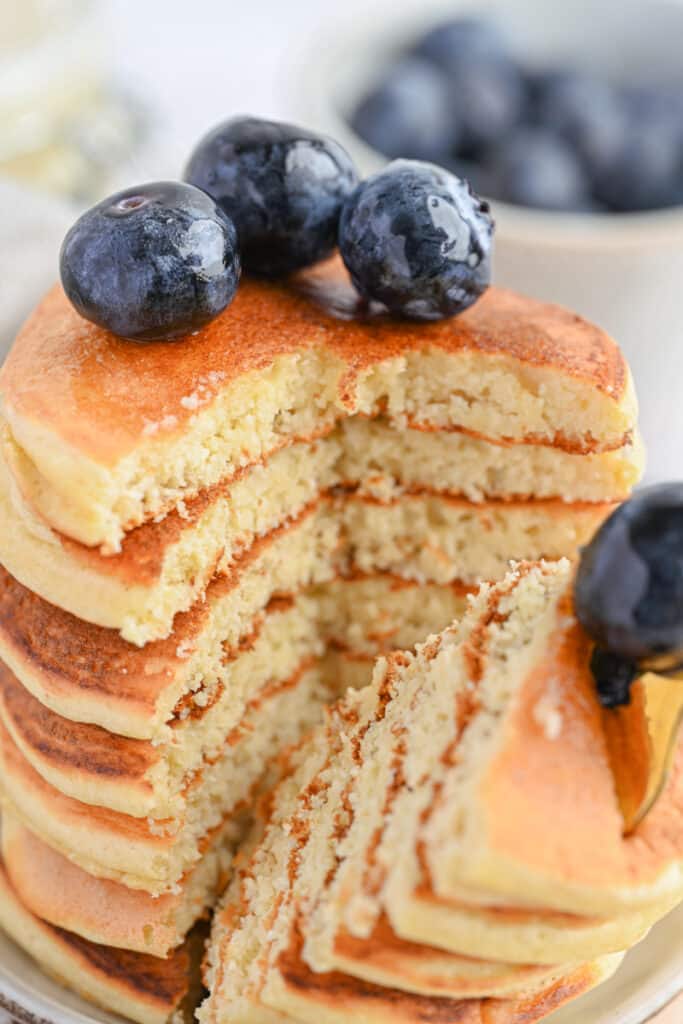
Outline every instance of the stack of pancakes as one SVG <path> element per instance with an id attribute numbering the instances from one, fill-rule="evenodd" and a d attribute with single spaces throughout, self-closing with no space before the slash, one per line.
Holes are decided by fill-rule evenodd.
<path id="1" fill-rule="evenodd" d="M 418 646 L 415 653 L 398 652 L 378 660 L 371 685 L 349 693 L 287 759 L 281 782 L 267 798 L 215 920 L 206 973 L 210 995 L 198 1014 L 201 1024 L 240 1024 L 290 1020 L 320 1024 L 345 1024 L 355 1013 L 365 1024 L 446 1020 L 460 1024 L 530 1024 L 608 976 L 618 965 L 622 952 L 683 896 L 683 748 L 664 795 L 634 836 L 624 840 L 595 686 L 589 669 L 591 645 L 572 613 L 572 566 L 564 561 L 520 565 L 500 583 L 483 587 L 461 622 Z"/>
<path id="2" fill-rule="evenodd" d="M 641 459 L 632 386 L 623 356 L 603 332 L 565 311 L 494 289 L 456 320 L 414 326 L 360 311 L 336 263 L 285 286 L 247 280 L 228 309 L 205 329 L 179 342 L 139 345 L 119 339 L 79 318 L 58 288 L 47 297 L 21 332 L 0 375 L 2 406 L 0 488 L 0 747 L 4 868 L 0 922 L 52 971 L 93 999 L 142 1021 L 165 1020 L 186 997 L 195 923 L 215 901 L 257 792 L 278 754 L 318 723 L 324 707 L 349 687 L 368 684 L 377 655 L 408 647 L 461 617 L 478 582 L 502 578 L 511 559 L 570 558 L 639 477 Z"/>

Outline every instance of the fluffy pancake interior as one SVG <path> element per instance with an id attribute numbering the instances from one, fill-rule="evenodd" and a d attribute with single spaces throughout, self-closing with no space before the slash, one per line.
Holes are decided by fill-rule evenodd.
<path id="1" fill-rule="evenodd" d="M 461 587 L 416 584 L 388 577 L 340 579 L 304 590 L 295 597 L 273 598 L 233 644 L 215 642 L 224 634 L 222 625 L 237 626 L 233 615 L 235 591 L 229 591 L 215 630 L 200 637 L 205 649 L 196 656 L 191 678 L 202 682 L 192 688 L 168 687 L 177 696 L 169 719 L 149 742 L 119 737 L 100 727 L 71 722 L 40 704 L 12 674 L 0 668 L 0 716 L 13 739 L 36 770 L 60 791 L 85 802 L 144 817 L 165 818 L 182 814 L 189 782 L 204 762 L 220 757 L 225 741 L 247 712 L 250 701 L 268 686 L 289 678 L 305 659 L 319 659 L 328 646 L 370 657 L 389 648 L 412 646 L 433 628 L 442 628 L 462 614 L 467 603 Z M 196 675 L 197 663 L 204 669 Z"/>
<path id="2" fill-rule="evenodd" d="M 185 518 L 174 512 L 161 523 L 144 526 L 128 535 L 121 555 L 108 558 L 49 533 L 18 495 L 6 468 L 0 472 L 0 559 L 11 574 L 47 600 L 84 620 L 119 629 L 127 640 L 141 645 L 170 633 L 175 615 L 190 608 L 204 592 L 212 576 L 231 573 L 237 559 L 257 540 L 317 502 L 321 515 L 330 516 L 339 533 L 336 563 L 350 559 L 362 571 L 390 571 L 411 578 L 441 582 L 457 579 L 470 583 L 503 575 L 510 559 L 569 556 L 586 541 L 613 506 L 612 501 L 568 503 L 560 499 L 472 503 L 463 498 L 421 490 L 385 500 L 353 492 L 321 500 L 320 479 L 302 468 L 310 454 L 331 474 L 330 448 L 322 440 L 313 448 L 297 446 L 280 451 L 268 463 L 235 482 L 228 491 L 204 496 Z"/>
<path id="3" fill-rule="evenodd" d="M 90 544 L 103 543 L 115 551 L 125 530 L 232 474 L 245 460 L 259 459 L 281 443 L 328 428 L 337 418 L 383 411 L 395 422 L 410 420 L 432 428 L 455 427 L 496 440 L 535 440 L 585 452 L 615 449 L 624 444 L 635 423 L 635 404 L 627 368 L 614 343 L 596 328 L 561 310 L 493 289 L 458 319 L 430 325 L 341 320 L 325 314 L 319 306 L 288 289 L 259 282 L 244 283 L 229 311 L 198 335 L 160 353 L 135 349 L 78 318 L 58 288 L 49 296 L 21 333 L 0 375 L 4 417 L 25 461 L 21 474 L 42 512 L 56 527 Z M 48 359 L 49 375 L 36 373 L 37 364 Z M 333 269 L 334 287 L 346 287 Z"/>
<path id="4" fill-rule="evenodd" d="M 523 948 L 519 949 L 520 973 L 491 978 L 492 964 L 467 963 L 468 949 L 448 948 L 453 932 L 434 932 L 425 947 L 425 922 L 410 935 L 410 915 L 400 915 L 401 935 L 394 929 L 393 912 L 409 897 L 414 921 L 418 921 L 425 879 L 444 856 L 441 834 L 433 823 L 448 813 L 447 839 L 460 845 L 467 835 L 467 808 L 481 799 L 477 761 L 495 764 L 496 745 L 505 739 L 511 717 L 536 671 L 545 683 L 535 694 L 535 713 L 525 707 L 526 737 L 541 733 L 550 742 L 558 742 L 557 707 L 551 705 L 557 668 L 548 658 L 562 633 L 576 629 L 567 600 L 572 578 L 571 565 L 564 563 L 519 566 L 498 585 L 483 588 L 460 623 L 419 646 L 414 654 L 399 651 L 378 662 L 370 687 L 348 695 L 291 757 L 289 767 L 257 826 L 216 921 L 208 968 L 211 995 L 203 1020 L 254 1020 L 259 1007 L 305 1019 L 329 1003 L 308 992 L 301 979 L 317 978 L 332 1002 L 334 992 L 367 994 L 367 986 L 380 986 L 375 996 L 381 1008 L 383 987 L 422 995 L 448 991 L 453 998 L 467 983 L 473 995 L 482 984 L 528 994 L 552 976 L 565 976 L 572 967 L 548 968 L 530 976 Z M 512 901 L 508 913 L 530 926 L 517 937 L 534 936 L 533 925 L 578 929 L 577 959 L 582 931 L 595 941 L 600 920 L 560 920 L 553 903 L 570 915 L 576 911 L 552 897 L 533 906 L 534 885 L 507 889 L 499 883 L 490 889 L 490 901 L 501 891 Z M 648 911 L 631 923 L 637 933 L 664 911 L 657 888 L 646 884 L 623 900 L 624 879 L 600 879 L 583 911 L 625 910 L 630 901 Z M 523 742 L 502 773 L 512 786 L 527 788 Z M 452 906 L 461 914 L 456 892 L 440 889 L 431 894 L 446 922 Z M 570 650 L 578 672 L 588 672 L 589 651 L 587 642 Z M 662 842 L 660 852 L 662 869 L 675 868 L 678 854 Z M 522 818 L 533 834 L 551 812 L 544 806 L 541 816 Z M 564 705 L 561 732 L 571 733 L 573 724 Z M 478 850 L 470 845 L 463 853 L 463 862 L 476 861 Z M 609 819 L 593 842 L 610 836 Z M 564 828 L 565 848 L 575 842 L 571 829 Z M 444 942 L 445 960 L 428 947 Z M 555 761 L 545 753 L 546 771 L 556 772 Z M 575 787 L 572 798 L 578 807 L 585 797 Z M 602 756 L 600 735 L 594 738 L 598 761 Z M 581 694 L 581 701 L 597 704 L 594 694 Z M 495 911 L 481 907 L 482 920 Z M 610 807 L 618 814 L 613 790 Z M 479 890 L 470 890 L 472 905 Z"/>

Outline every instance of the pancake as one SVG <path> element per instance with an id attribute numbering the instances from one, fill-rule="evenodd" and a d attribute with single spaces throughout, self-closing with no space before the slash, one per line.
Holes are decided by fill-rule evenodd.
<path id="1" fill-rule="evenodd" d="M 0 561 L 16 579 L 51 603 L 88 622 L 120 630 L 123 637 L 139 646 L 170 634 L 175 617 L 201 599 L 214 576 L 231 575 L 253 543 L 262 541 L 318 503 L 318 514 L 331 519 L 330 530 L 338 529 L 339 547 L 332 552 L 335 565 L 347 560 L 365 572 L 388 571 L 410 578 L 438 582 L 457 580 L 469 584 L 504 575 L 509 559 L 555 558 L 572 554 L 589 539 L 615 504 L 609 491 L 601 501 L 569 502 L 563 498 L 493 499 L 475 503 L 456 495 L 422 487 L 386 498 L 353 489 L 340 492 L 334 462 L 334 437 L 310 444 L 293 445 L 280 450 L 264 465 L 244 474 L 227 487 L 215 486 L 156 522 L 149 522 L 128 532 L 116 556 L 107 556 L 52 531 L 29 507 L 17 487 L 5 460 L 0 461 Z M 640 464 L 636 459 L 631 468 L 637 476 Z"/>
<path id="2" fill-rule="evenodd" d="M 219 757 L 226 738 L 239 724 L 253 698 L 266 687 L 290 678 L 304 660 L 319 658 L 328 645 L 376 654 L 396 646 L 410 646 L 434 628 L 443 628 L 466 609 L 465 593 L 458 587 L 432 585 L 428 588 L 386 576 L 339 580 L 304 590 L 296 596 L 273 598 L 233 646 L 217 644 L 210 660 L 204 651 L 200 688 L 177 691 L 167 668 L 165 682 L 175 690 L 176 702 L 168 722 L 149 741 L 118 736 L 97 725 L 71 722 L 42 704 L 11 672 L 0 665 L 0 719 L 27 760 L 51 785 L 77 800 L 140 817 L 166 818 L 183 815 L 188 783 L 205 762 Z M 16 611 L 23 605 L 32 609 L 41 601 L 7 578 L 3 604 L 10 622 L 16 627 Z M 95 661 L 99 652 L 79 646 L 79 658 Z M 52 605 L 40 610 L 42 621 L 52 624 Z M 146 662 L 137 651 L 144 684 Z M 168 706 L 168 694 L 162 690 L 158 699 Z M 34 630 L 37 616 L 31 615 L 28 625 Z M 128 672 L 127 687 L 135 684 Z M 115 685 L 116 675 L 110 676 L 109 685 Z M 118 647 L 126 647 L 117 635 Z M 78 629 L 74 640 L 85 632 Z M 47 636 L 54 635 L 48 624 Z"/>
<path id="3" fill-rule="evenodd" d="M 44 780 L 21 753 L 4 727 L 0 725 L 0 794 L 4 808 L 42 840 L 90 874 L 156 895 L 172 892 L 182 877 L 192 869 L 202 855 L 205 838 L 231 814 L 235 814 L 250 801 L 269 761 L 316 723 L 332 694 L 317 669 L 304 662 L 290 679 L 269 689 L 254 700 L 243 721 L 226 740 L 223 753 L 194 777 L 188 788 L 184 815 L 168 820 L 141 818 L 81 802 L 60 792 Z"/>
<path id="4" fill-rule="evenodd" d="M 537 1020 L 552 1008 L 542 1002 L 542 993 L 587 969 L 578 965 L 615 946 L 621 937 L 635 940 L 683 894 L 680 768 L 652 815 L 631 838 L 624 839 L 601 726 L 601 713 L 589 668 L 591 646 L 571 612 L 573 568 L 568 561 L 519 565 L 499 584 L 483 586 L 462 620 L 411 652 L 396 652 L 378 660 L 370 687 L 348 694 L 286 760 L 281 781 L 264 806 L 215 921 L 207 974 L 211 995 L 200 1017 L 205 1022 L 256 1020 L 261 1007 L 302 1020 L 338 1020 L 354 1006 L 367 1020 L 431 1019 L 419 1000 L 447 992 L 451 1000 L 470 993 L 462 1007 L 441 1005 L 442 1020 L 494 1020 L 492 999 L 505 990 L 499 1020 Z M 505 816 L 502 803 L 487 804 L 487 788 L 500 779 L 510 807 L 523 802 L 513 832 L 524 837 L 514 873 L 502 856 L 495 862 L 499 874 L 479 872 L 480 847 L 471 844 L 471 818 Z M 570 960 L 529 968 L 545 934 L 565 947 Z M 493 959 L 474 961 L 462 916 L 468 914 Z M 583 821 L 590 822 L 590 844 L 608 860 L 611 872 L 596 872 L 585 847 L 589 837 Z M 515 929 L 518 950 L 507 964 L 494 943 L 501 936 L 507 953 Z M 536 744 L 544 745 L 543 768 L 536 758 Z M 436 829 L 448 813 L 448 836 Z M 443 865 L 449 886 L 436 886 Z M 448 846 L 463 845 L 457 863 Z M 440 912 L 420 916 L 422 905 Z M 592 956 L 580 947 L 584 936 Z"/>
<path id="5" fill-rule="evenodd" d="M 192 1020 L 192 1008 L 200 992 L 198 969 L 202 945 L 202 934 L 194 935 L 168 959 L 161 959 L 144 954 L 115 949 L 89 942 L 64 930 L 51 926 L 29 912 L 20 901 L 9 880 L 4 867 L 0 863 L 0 927 L 51 976 L 89 1001 L 116 1014 L 121 1014 L 140 1024 L 174 1024 Z"/>
<path id="6" fill-rule="evenodd" d="M 387 921 L 378 924 L 369 939 L 359 939 L 347 933 L 338 936 L 335 949 L 335 960 L 338 971 L 382 988 L 396 987 L 416 995 L 469 999 L 527 995 L 544 989 L 558 977 L 558 966 L 521 965 L 476 959 L 470 956 L 452 954 L 425 944 L 408 942 L 397 937 Z"/>
<path id="7" fill-rule="evenodd" d="M 14 891 L 26 909 L 45 922 L 75 934 L 94 943 L 166 958 L 181 944 L 192 927 L 212 909 L 228 878 L 234 849 L 242 830 L 238 822 L 229 821 L 207 841 L 200 862 L 181 882 L 174 893 L 156 898 L 114 882 L 95 878 L 49 847 L 6 812 L 2 818 L 2 858 L 5 870 Z"/>
<path id="8" fill-rule="evenodd" d="M 247 281 L 228 311 L 181 344 L 133 346 L 81 320 L 56 288 L 28 321 L 0 375 L 0 653 L 0 798 L 8 820 L 3 841 L 11 890 L 33 922 L 38 960 L 63 963 L 72 986 L 79 975 L 53 935 L 116 955 L 178 961 L 184 936 L 224 881 L 232 841 L 260 795 L 252 836 L 239 854 L 209 954 L 207 1020 L 340 1020 L 353 1009 L 366 1021 L 530 1022 L 541 1017 L 615 968 L 622 943 L 637 939 L 683 892 L 683 843 L 672 834 L 679 798 L 675 781 L 659 805 L 664 824 L 631 853 L 616 835 L 617 809 L 583 642 L 568 604 L 571 564 L 527 561 L 575 555 L 636 481 L 643 465 L 632 384 L 624 358 L 605 333 L 564 311 L 494 289 L 461 318 L 419 326 L 359 312 L 345 277 L 334 262 L 285 285 Z M 594 831 L 612 877 L 581 866 L 567 822 L 579 775 L 575 732 L 586 749 L 585 784 L 604 817 Z M 525 793 L 524 723 L 534 758 L 539 730 L 573 766 L 572 778 L 547 750 Z M 581 699 L 557 702 L 555 674 L 566 672 Z M 547 826 L 554 844 L 547 861 L 527 849 Z M 584 857 L 591 807 L 582 807 L 576 846 Z M 522 820 L 529 833 L 515 847 L 513 829 Z M 545 794 L 555 785 L 561 790 L 556 812 Z M 462 871 L 458 858 L 482 860 Z"/>
<path id="9" fill-rule="evenodd" d="M 35 596 L 0 567 L 0 654 L 29 692 L 46 707 L 66 718 L 96 725 L 120 735 L 164 743 L 176 734 L 175 710 L 190 694 L 228 685 L 235 657 L 249 652 L 258 639 L 269 610 L 283 609 L 283 598 L 309 597 L 300 603 L 316 617 L 321 640 L 336 647 L 375 655 L 391 647 L 411 646 L 431 630 L 441 628 L 462 613 L 468 588 L 458 585 L 420 584 L 387 574 L 336 578 L 317 586 L 315 580 L 327 576 L 321 553 L 327 543 L 310 514 L 262 547 L 234 579 L 214 582 L 208 590 L 206 601 L 176 620 L 173 636 L 140 649 L 122 640 L 116 632 L 86 624 Z"/>
<path id="10" fill-rule="evenodd" d="M 200 1022 L 228 1022 L 232 1024 L 262 1024 L 267 1021 L 293 1019 L 311 1024 L 346 1024 L 355 1013 L 365 1024 L 421 1024 L 425 1021 L 447 1024 L 531 1024 L 544 1018 L 568 1002 L 584 994 L 611 977 L 623 958 L 617 955 L 568 969 L 543 988 L 517 997 L 452 1000 L 448 998 L 412 995 L 396 989 L 385 988 L 355 979 L 338 972 L 318 975 L 293 955 L 283 958 L 277 974 L 270 979 L 256 1006 L 243 1005 L 222 1012 L 220 1004 L 208 1002 L 206 1015 L 199 1015 Z M 277 1013 L 284 1012 L 286 1017 L 264 1015 L 264 1001 L 268 1007 L 277 1006 Z"/>
<path id="11" fill-rule="evenodd" d="M 571 452 L 590 453 L 617 450 L 633 438 L 635 403 L 628 368 L 616 345 L 602 331 L 567 311 L 493 288 L 461 316 L 430 325 L 354 316 L 354 294 L 338 261 L 303 276 L 302 287 L 244 280 L 231 306 L 208 326 L 177 344 L 132 345 L 81 319 L 58 286 L 46 297 L 20 333 L 0 373 L 0 393 L 10 441 L 22 455 L 14 470 L 31 502 L 53 528 L 85 544 L 117 551 L 125 532 L 229 477 L 246 464 L 265 458 L 283 444 L 318 436 L 349 415 L 384 415 L 394 422 L 469 433 L 497 443 L 520 442 L 555 446 Z"/>
<path id="12" fill-rule="evenodd" d="M 582 957 L 596 957 L 630 948 L 645 937 L 653 925 L 677 905 L 680 896 L 676 891 L 664 901 L 612 916 L 580 915 L 540 907 L 533 909 L 502 903 L 496 904 L 494 894 L 483 894 L 489 905 L 477 904 L 470 892 L 470 902 L 439 899 L 427 885 L 411 893 L 406 893 L 401 901 L 389 908 L 390 922 L 395 936 L 410 936 L 410 941 L 436 945 L 445 950 L 487 959 L 497 958 L 506 963 L 552 964 L 577 961 Z"/>
<path id="13" fill-rule="evenodd" d="M 289 594 L 330 577 L 330 564 L 339 541 L 337 525 L 321 510 L 311 507 L 295 520 L 258 542 L 235 564 L 232 574 L 211 584 L 204 600 L 176 619 L 172 636 L 141 649 L 125 641 L 113 630 L 93 626 L 44 601 L 13 579 L 6 571 L 0 570 L 0 655 L 27 688 L 46 706 L 66 718 L 98 725 L 118 734 L 140 739 L 168 739 L 168 723 L 177 704 L 184 694 L 215 685 L 225 651 L 236 648 L 252 631 L 259 614 L 277 594 Z"/>

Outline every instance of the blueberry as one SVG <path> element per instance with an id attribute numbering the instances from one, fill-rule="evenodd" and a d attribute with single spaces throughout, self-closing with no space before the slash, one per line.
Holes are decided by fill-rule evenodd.
<path id="1" fill-rule="evenodd" d="M 441 71 L 426 61 L 415 58 L 405 58 L 393 66 L 377 87 L 362 100 L 351 117 L 351 124 L 358 135 L 380 152 L 390 157 L 403 157 L 432 160 L 441 158 L 454 149 L 458 141 L 457 123 L 452 114 L 447 79 Z"/>
<path id="2" fill-rule="evenodd" d="M 591 177 L 599 173 L 614 160 L 616 154 L 621 151 L 628 124 L 627 115 L 620 93 L 607 82 L 589 74 L 571 70 L 555 70 L 536 75 L 534 116 L 540 126 L 562 137 L 578 153 Z"/>
<path id="3" fill-rule="evenodd" d="M 622 99 L 627 115 L 632 123 L 653 120 L 666 120 L 672 133 L 679 139 L 683 139 L 683 84 L 653 84 L 639 83 L 623 86 L 621 90 Z"/>
<path id="4" fill-rule="evenodd" d="M 343 148 L 331 139 L 288 124 L 247 117 L 236 117 L 219 125 L 200 141 L 191 156 L 184 175 L 186 180 L 208 192 L 236 224 L 244 269 L 268 276 L 279 276 L 314 263 L 328 255 L 335 248 L 340 211 L 343 203 L 359 180 L 351 159 Z"/>
<path id="5" fill-rule="evenodd" d="M 521 72 L 510 59 L 498 57 L 480 57 L 464 56 L 449 73 L 450 94 L 453 117 L 458 126 L 460 138 L 458 152 L 462 156 L 479 156 L 483 149 L 498 142 L 511 133 L 522 117 L 525 100 L 525 87 Z"/>
<path id="6" fill-rule="evenodd" d="M 177 182 L 156 182 L 118 192 L 84 213 L 67 233 L 60 254 L 60 277 L 69 300 L 83 317 L 119 335 L 137 341 L 170 340 L 192 332 L 216 316 L 231 302 L 241 273 L 234 226 L 208 195 L 192 186 Z"/>
<path id="7" fill-rule="evenodd" d="M 412 52 L 432 62 L 445 70 L 450 71 L 456 68 L 462 59 L 499 57 L 507 52 L 507 43 L 504 35 L 497 25 L 485 19 L 471 16 L 451 19 L 437 24 L 422 37 L 414 46 Z"/>
<path id="8" fill-rule="evenodd" d="M 344 205 L 340 225 L 339 241 L 341 254 L 356 287 L 366 299 L 382 302 L 391 312 L 419 320 L 434 320 L 460 313 L 475 301 L 490 283 L 490 255 L 493 227 L 488 205 L 473 194 L 467 184 L 440 167 L 420 162 L 397 160 L 382 171 L 360 184 Z"/>
<path id="9" fill-rule="evenodd" d="M 611 708 L 629 704 L 631 696 L 631 687 L 636 678 L 641 674 L 636 662 L 596 647 L 592 654 L 590 666 L 596 685 L 600 702 L 604 707 Z"/>
<path id="10" fill-rule="evenodd" d="M 625 212 L 662 208 L 678 205 L 683 201 L 683 149 L 679 121 L 662 113 L 653 113 L 648 117 L 636 120 L 631 123 L 620 148 L 595 176 L 594 188 L 597 197 L 614 211 Z"/>
<path id="11" fill-rule="evenodd" d="M 600 647 L 625 659 L 646 659 L 662 655 L 677 657 L 683 652 L 683 483 L 672 483 L 644 489 L 618 508 L 605 522 L 582 554 L 575 587 L 575 605 L 578 618 Z"/>
<path id="12" fill-rule="evenodd" d="M 521 130 L 494 150 L 490 157 L 491 194 L 508 202 L 529 207 L 557 210 L 579 210 L 589 205 L 589 183 L 580 160 L 573 149 L 561 139 L 539 129 L 527 128 Z"/>

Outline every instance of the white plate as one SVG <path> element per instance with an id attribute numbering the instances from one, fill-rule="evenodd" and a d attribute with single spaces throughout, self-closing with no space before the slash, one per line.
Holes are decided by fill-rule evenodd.
<path id="1" fill-rule="evenodd" d="M 683 905 L 657 926 L 643 943 L 631 952 L 614 978 L 593 992 L 547 1018 L 548 1024 L 642 1024 L 683 990 Z M 0 1008 L 0 1024 L 106 1024 L 114 1024 L 122 1019 L 93 1008 L 49 979 L 8 939 L 0 931 Z"/>

